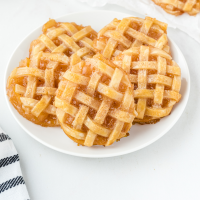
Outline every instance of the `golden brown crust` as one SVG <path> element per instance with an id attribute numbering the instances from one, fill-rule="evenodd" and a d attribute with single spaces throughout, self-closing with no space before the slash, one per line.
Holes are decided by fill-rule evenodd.
<path id="1" fill-rule="evenodd" d="M 14 69 L 8 80 L 7 89 L 7 94 L 12 104 L 22 116 L 31 121 L 42 126 L 58 126 L 59 124 L 56 115 L 56 109 L 54 105 L 54 100 L 57 88 L 62 76 L 69 66 L 69 60 L 70 56 L 76 53 L 83 59 L 91 57 L 95 54 L 92 43 L 94 38 L 96 38 L 97 34 L 90 26 L 85 27 L 72 23 L 67 23 L 57 22 L 51 18 L 43 27 L 43 33 L 35 40 L 31 42 L 29 53 L 29 58 L 22 61 L 18 67 Z"/>
<path id="2" fill-rule="evenodd" d="M 152 0 L 153 2 L 162 8 L 168 13 L 172 15 L 178 16 L 183 14 L 186 13 L 192 16 L 194 16 L 200 12 L 200 0 L 178 0 L 171 2 L 173 1 L 167 0 Z"/>
<path id="3" fill-rule="evenodd" d="M 125 50 L 129 49 L 131 47 L 137 47 L 143 45 L 151 46 L 159 48 L 165 51 L 170 55 L 170 49 L 168 45 L 167 32 L 167 24 L 159 21 L 155 19 L 148 17 L 144 19 L 133 17 L 128 17 L 130 18 L 125 18 L 121 20 L 115 19 L 99 31 L 97 39 L 94 40 L 94 46 L 97 52 L 101 53 L 105 58 L 110 59 L 118 55 Z"/>
<path id="4" fill-rule="evenodd" d="M 94 141 L 93 145 L 97 145 L 104 146 L 106 145 L 108 139 L 99 135 L 98 134 Z M 77 139 L 66 133 L 65 133 L 69 138 L 79 145 L 85 146 L 84 143 L 86 141 L 82 140 Z M 128 137 L 129 135 L 129 133 L 128 133 L 124 136 L 122 137 Z M 116 142 L 119 142 L 121 138 L 119 139 L 117 139 Z M 61 126 L 62 128 L 62 125 Z"/>
<path id="5" fill-rule="evenodd" d="M 144 124 L 148 123 L 152 124 L 158 122 L 160 118 L 167 116 L 171 113 L 174 104 L 176 104 L 181 98 L 181 94 L 179 93 L 181 85 L 181 71 L 179 66 L 172 60 L 171 56 L 164 51 L 159 49 L 146 46 L 142 46 L 138 47 L 133 47 L 125 51 L 118 56 L 114 58 L 114 63 L 125 70 L 126 72 L 130 74 L 131 81 L 134 86 L 134 94 L 136 106 L 136 110 L 138 114 L 136 118 L 134 119 L 134 123 Z"/>
<path id="6" fill-rule="evenodd" d="M 57 108 L 57 116 L 62 128 L 66 134 L 77 143 L 87 146 L 98 145 L 110 145 L 120 138 L 125 137 L 131 126 L 136 114 L 134 107 L 133 90 L 129 78 L 126 73 L 115 65 L 110 61 L 105 59 L 102 55 L 97 55 L 92 58 L 89 58 L 82 62 L 80 58 L 75 53 L 71 58 L 71 67 L 63 76 L 63 78 L 59 85 L 55 101 L 55 105 Z"/>

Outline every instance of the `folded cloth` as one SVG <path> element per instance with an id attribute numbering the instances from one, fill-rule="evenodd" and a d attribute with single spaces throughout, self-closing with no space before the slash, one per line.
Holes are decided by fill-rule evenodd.
<path id="1" fill-rule="evenodd" d="M 200 13 L 199 13 L 195 16 L 191 16 L 186 13 L 180 16 L 174 16 L 167 13 L 159 6 L 158 6 L 151 0 L 78 0 L 82 2 L 87 2 L 89 5 L 94 7 L 99 6 L 103 6 L 107 4 L 115 4 L 123 7 L 129 10 L 131 10 L 137 13 L 150 16 L 159 20 L 168 23 L 170 27 L 177 28 L 178 28 L 200 43 Z"/>
<path id="2" fill-rule="evenodd" d="M 0 200 L 28 200 L 30 199 L 22 174 L 19 161 L 19 156 L 10 137 L 3 132 L 1 128 L 0 129 Z"/>

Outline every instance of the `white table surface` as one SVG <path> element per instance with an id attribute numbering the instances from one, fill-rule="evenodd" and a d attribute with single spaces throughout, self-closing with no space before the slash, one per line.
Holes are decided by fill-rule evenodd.
<path id="1" fill-rule="evenodd" d="M 23 38 L 40 25 L 44 23 L 50 18 L 55 18 L 71 12 L 85 11 L 95 9 L 90 7 L 86 4 L 73 0 L 37 0 L 33 1 L 21 0 L 0 0 L 0 93 L 0 125 L 12 139 L 20 156 L 21 167 L 31 200 L 65 200 L 63 199 L 78 200 L 92 199 L 99 200 L 106 199 L 125 200 L 200 200 L 200 108 L 200 53 L 199 55 L 200 45 L 184 33 L 178 30 L 168 29 L 169 36 L 175 41 L 182 51 L 189 66 L 191 77 L 191 92 L 188 104 L 182 116 L 173 128 L 163 137 L 153 144 L 139 151 L 126 155 L 117 157 L 102 159 L 92 159 L 75 157 L 57 152 L 39 143 L 33 139 L 23 131 L 14 119 L 7 107 L 3 93 L 5 68 L 10 57 L 14 50 Z M 117 6 L 109 5 L 99 9 L 120 11 L 139 16 L 135 13 L 126 10 Z"/>

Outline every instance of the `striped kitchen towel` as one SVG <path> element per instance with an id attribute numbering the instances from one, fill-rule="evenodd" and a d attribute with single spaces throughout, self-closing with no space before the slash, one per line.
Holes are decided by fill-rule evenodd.
<path id="1" fill-rule="evenodd" d="M 19 156 L 10 137 L 3 132 L 1 128 L 0 129 L 0 200 L 30 200 L 29 195 L 22 174 L 19 161 Z"/>

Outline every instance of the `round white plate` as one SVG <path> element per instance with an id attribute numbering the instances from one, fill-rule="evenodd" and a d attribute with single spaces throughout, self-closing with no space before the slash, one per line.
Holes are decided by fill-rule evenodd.
<path id="1" fill-rule="evenodd" d="M 159 123 L 152 125 L 135 125 L 131 128 L 129 137 L 121 139 L 121 142 L 116 142 L 112 145 L 108 147 L 99 146 L 95 146 L 90 148 L 81 146 L 79 146 L 67 137 L 64 133 L 60 127 L 53 128 L 47 128 L 36 125 L 27 120 L 20 115 L 18 113 L 11 104 L 8 99 L 5 92 L 6 99 L 10 110 L 16 120 L 23 129 L 32 137 L 43 144 L 49 147 L 58 151 L 72 155 L 84 157 L 92 157 L 96 158 L 117 156 L 129 153 L 138 150 L 147 146 L 157 140 L 170 130 L 180 117 L 183 112 L 188 100 L 190 88 L 190 77 L 188 67 L 183 55 L 180 50 L 174 42 L 170 39 L 170 45 L 172 53 L 174 60 L 178 63 L 181 68 L 182 74 L 182 85 L 180 93 L 182 94 L 182 99 L 178 104 L 174 106 L 172 113 L 168 116 L 162 119 Z M 92 11 L 88 12 L 69 14 L 56 19 L 57 21 L 70 22 L 74 22 L 78 24 L 91 25 L 97 32 L 103 27 L 110 22 L 115 18 L 121 19 L 128 16 L 127 14 L 115 12 L 105 11 Z M 28 56 L 28 52 L 31 41 L 37 38 L 42 32 L 42 25 L 25 38 L 19 45 L 14 52 L 9 61 L 6 72 L 5 77 L 5 89 L 7 79 L 13 69 L 18 66 L 19 61 L 24 58 Z"/>

